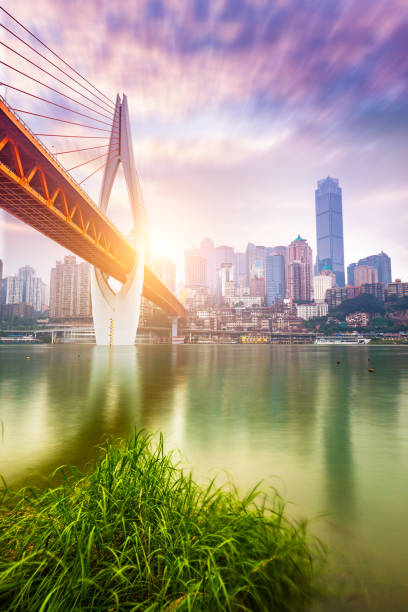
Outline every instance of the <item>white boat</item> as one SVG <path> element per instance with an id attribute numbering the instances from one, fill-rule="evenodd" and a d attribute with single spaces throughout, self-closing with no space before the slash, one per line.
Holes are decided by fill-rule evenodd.
<path id="1" fill-rule="evenodd" d="M 354 334 L 347 335 L 324 336 L 316 337 L 314 344 L 319 345 L 364 345 L 368 344 L 371 340 L 362 336 Z"/>

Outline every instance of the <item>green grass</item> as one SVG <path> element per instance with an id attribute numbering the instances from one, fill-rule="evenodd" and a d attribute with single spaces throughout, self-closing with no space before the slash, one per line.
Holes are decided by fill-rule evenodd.
<path id="1" fill-rule="evenodd" d="M 15 492 L 4 489 L 0 509 L 0 609 L 26 611 L 121 610 L 232 610 L 303 610 L 315 595 L 315 558 L 324 556 L 317 541 L 310 542 L 304 524 L 291 522 L 286 518 L 282 501 L 275 495 L 272 507 L 267 507 L 265 499 L 256 488 L 242 499 L 235 490 L 219 489 L 213 482 L 206 488 L 200 487 L 174 463 L 172 456 L 164 452 L 162 439 L 156 444 L 148 434 L 139 433 L 121 447 L 106 443 L 92 471 L 86 475 L 73 468 L 58 468 L 45 490 L 28 488 Z"/>

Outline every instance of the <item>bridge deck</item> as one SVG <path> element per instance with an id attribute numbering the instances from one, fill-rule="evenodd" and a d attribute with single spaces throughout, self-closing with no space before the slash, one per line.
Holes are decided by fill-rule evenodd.
<path id="1" fill-rule="evenodd" d="M 13 113 L 4 100 L 0 98 L 0 207 L 69 250 L 118 280 L 124 282 L 133 265 L 136 254 L 132 246 L 49 152 L 35 137 L 20 119 Z M 171 315 L 184 316 L 184 306 L 150 268 L 145 267 L 143 295 Z"/>

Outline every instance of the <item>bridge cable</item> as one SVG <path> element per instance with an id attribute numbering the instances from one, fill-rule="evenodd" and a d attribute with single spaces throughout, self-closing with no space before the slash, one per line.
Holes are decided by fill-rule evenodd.
<path id="1" fill-rule="evenodd" d="M 66 138 L 75 139 L 79 138 L 84 139 L 102 139 L 107 140 L 110 138 L 107 136 L 89 136 L 79 135 L 59 134 L 37 133 L 33 133 L 33 136 L 50 137 Z"/>
<path id="2" fill-rule="evenodd" d="M 54 88 L 26 73 L 20 70 L 1 60 L 0 59 L 0 64 L 1 64 L 22 75 L 23 76 L 28 78 L 41 85 L 63 97 L 64 97 L 87 109 L 104 117 L 110 119 L 115 114 L 113 113 L 109 116 L 96 110 L 64 93 Z M 108 112 L 104 108 L 103 111 Z"/>
<path id="3" fill-rule="evenodd" d="M 84 179 L 79 182 L 78 185 L 80 185 L 102 169 L 107 165 L 107 163 L 113 159 L 119 158 L 119 155 L 116 155 L 115 157 L 109 158 L 98 168 Z"/>
<path id="4" fill-rule="evenodd" d="M 93 147 L 88 147 L 77 149 L 69 150 L 67 151 L 53 152 L 53 155 L 61 155 L 74 153 L 91 150 L 109 147 L 109 143 L 105 145 L 100 145 Z"/>
<path id="5" fill-rule="evenodd" d="M 83 127 L 99 131 L 107 132 L 109 133 L 112 131 L 106 129 L 100 128 L 79 123 L 61 119 L 55 117 L 47 116 L 29 111 L 21 109 L 16 108 L 12 108 L 13 111 L 27 114 L 60 122 Z"/>
<path id="6" fill-rule="evenodd" d="M 89 93 L 94 96 L 99 100 L 106 105 L 106 102 L 97 96 L 89 89 L 56 64 L 49 59 L 21 38 L 14 32 L 8 28 L 3 24 L 0 23 L 0 26 L 37 54 L 51 65 L 61 72 L 75 83 L 84 89 Z"/>
<path id="7" fill-rule="evenodd" d="M 6 87 L 45 102 L 49 104 L 60 108 L 66 110 L 70 112 L 90 119 L 93 121 L 101 123 L 105 125 L 111 126 L 111 123 L 99 119 L 95 119 L 91 116 L 69 108 L 69 107 L 64 106 L 51 101 L 52 100 L 45 99 L 36 95 L 21 89 L 15 87 L 7 83 L 1 82 L 0 81 L 0 85 L 4 85 Z"/>
<path id="8" fill-rule="evenodd" d="M 103 157 L 107 155 L 109 155 L 109 150 L 108 152 L 104 153 L 103 154 L 88 160 L 77 165 L 71 168 L 67 169 L 67 172 L 69 172 L 77 168 L 92 162 Z M 119 151 L 119 147 L 113 151 L 116 153 L 120 152 Z"/>
<path id="9" fill-rule="evenodd" d="M 1 45 L 8 49 L 46 74 L 50 76 L 62 84 L 89 101 L 99 107 L 106 111 L 107 109 L 102 107 L 96 102 L 81 92 L 71 86 L 65 82 L 43 68 L 14 49 L 5 43 L 0 40 L 0 45 Z M 113 109 L 109 109 L 111 113 Z"/>
<path id="10" fill-rule="evenodd" d="M 19 25 L 42 45 L 61 61 L 76 74 L 81 78 L 89 85 L 99 93 L 107 100 L 114 105 L 115 103 L 87 79 L 81 75 L 78 71 L 69 64 L 49 47 L 40 39 L 19 21 L 15 17 L 2 7 L 0 5 L 0 9 L 10 17 L 14 21 Z"/>

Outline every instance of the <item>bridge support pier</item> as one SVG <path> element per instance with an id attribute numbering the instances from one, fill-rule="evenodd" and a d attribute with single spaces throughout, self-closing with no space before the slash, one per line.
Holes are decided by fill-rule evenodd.
<path id="1" fill-rule="evenodd" d="M 175 343 L 175 337 L 177 337 L 178 333 L 178 318 L 180 317 L 175 316 L 171 318 L 171 340 L 172 344 Z"/>
<path id="2" fill-rule="evenodd" d="M 103 213 L 106 214 L 113 184 L 120 162 L 122 164 L 129 197 L 134 227 L 133 231 L 134 245 L 136 256 L 134 265 L 120 291 L 116 294 L 109 284 L 108 277 L 97 268 L 93 268 L 91 279 L 91 291 L 96 344 L 108 346 L 119 345 L 134 345 L 138 326 L 144 277 L 145 251 L 145 237 L 147 225 L 147 215 L 134 162 L 127 98 L 124 94 L 122 100 L 117 95 L 113 124 L 107 156 L 108 161 L 105 167 L 99 206 Z"/>

